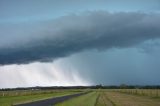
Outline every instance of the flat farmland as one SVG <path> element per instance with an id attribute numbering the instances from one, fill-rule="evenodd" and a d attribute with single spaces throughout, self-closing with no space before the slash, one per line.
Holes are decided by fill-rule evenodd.
<path id="1" fill-rule="evenodd" d="M 59 102 L 55 104 L 52 104 L 52 106 L 160 106 L 160 90 L 158 89 L 85 89 L 81 90 L 77 89 L 72 89 L 70 90 L 30 90 L 24 91 L 26 90 L 16 91 L 1 91 L 0 94 L 0 106 L 10 106 L 14 104 L 23 104 L 30 102 L 35 102 L 36 100 L 37 104 L 41 100 L 45 100 L 49 98 L 63 97 L 63 96 L 81 93 L 90 91 L 92 91 L 83 95 L 77 96 L 74 97 L 69 99 L 65 99 L 63 102 Z"/>
<path id="2" fill-rule="evenodd" d="M 72 89 L 74 90 L 24 90 L 8 91 L 0 91 L 0 106 L 10 106 L 12 105 L 26 103 L 36 101 L 47 99 L 55 97 L 63 96 L 79 93 L 83 92 L 83 90 L 76 90 Z"/>
<path id="3" fill-rule="evenodd" d="M 103 90 L 97 89 L 99 90 L 95 90 L 95 91 L 85 95 L 83 95 L 79 97 L 74 98 L 70 100 L 65 101 L 61 103 L 59 103 L 55 106 L 160 106 L 160 99 L 159 90 L 152 90 L 138 89 L 140 90 L 134 89 L 124 89 L 112 90 L 114 89 Z M 133 93 L 134 92 L 136 93 Z"/>
<path id="4" fill-rule="evenodd" d="M 96 102 L 96 101 L 98 98 L 99 92 L 98 92 L 94 91 L 96 92 L 91 92 L 85 95 L 84 95 L 71 99 L 58 104 L 55 105 L 57 106 L 95 106 Z"/>
<path id="5" fill-rule="evenodd" d="M 160 98 L 158 97 L 154 98 L 156 97 L 146 96 L 142 96 L 133 94 L 129 94 L 128 92 L 128 94 L 114 91 L 104 91 L 100 93 L 99 99 L 97 105 L 98 106 L 160 106 Z"/>

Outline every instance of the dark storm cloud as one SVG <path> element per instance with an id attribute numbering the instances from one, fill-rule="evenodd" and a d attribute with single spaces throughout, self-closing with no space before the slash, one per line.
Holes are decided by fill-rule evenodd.
<path id="1" fill-rule="evenodd" d="M 148 13 L 130 12 L 126 13 L 124 12 L 114 13 L 110 13 L 101 11 L 92 12 L 82 13 L 78 15 L 72 14 L 73 15 L 64 16 L 54 20 L 52 20 L 38 24 L 38 25 L 32 29 L 33 25 L 28 25 L 28 29 L 26 32 L 26 27 L 20 29 L 15 31 L 12 37 L 8 34 L 7 27 L 3 29 L 1 37 L 0 50 L 0 65 L 11 64 L 19 64 L 28 63 L 36 61 L 40 61 L 44 62 L 51 61 L 57 58 L 68 56 L 74 53 L 86 50 L 93 49 L 104 50 L 115 47 L 121 48 L 133 46 L 148 40 L 152 39 L 156 39 L 160 37 L 160 14 L 156 13 Z M 6 30 L 6 35 L 5 37 L 3 31 Z M 21 31 L 23 33 L 17 33 Z"/>

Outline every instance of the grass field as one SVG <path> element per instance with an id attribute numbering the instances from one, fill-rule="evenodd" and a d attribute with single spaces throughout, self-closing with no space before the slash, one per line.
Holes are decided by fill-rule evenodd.
<path id="1" fill-rule="evenodd" d="M 85 95 L 74 98 L 69 100 L 62 103 L 57 104 L 56 106 L 94 106 L 96 103 L 97 98 L 99 93 L 97 92 L 92 92 L 90 93 L 89 93 Z"/>
<path id="2" fill-rule="evenodd" d="M 154 89 L 155 90 L 149 89 L 95 89 L 90 92 L 90 93 L 77 97 L 67 100 L 61 103 L 56 104 L 56 106 L 160 106 L 160 90 Z M 32 91 L 33 90 L 23 91 L 10 91 L 0 92 L 0 106 L 11 106 L 11 104 L 29 102 L 44 99 L 53 97 L 66 95 L 88 91 L 88 89 L 86 90 L 81 90 L 74 89 L 70 90 L 44 90 L 36 91 L 38 90 Z"/>
<path id="3" fill-rule="evenodd" d="M 146 96 L 158 98 L 160 97 L 160 89 L 153 89 L 155 90 L 151 89 L 120 89 L 116 90 L 113 91 L 117 91 L 122 93 L 131 94 L 143 96 Z"/>
<path id="4" fill-rule="evenodd" d="M 103 95 L 104 99 L 104 103 L 102 104 L 107 104 L 109 100 L 109 102 L 113 105 L 108 105 L 111 106 L 160 106 L 160 99 L 158 98 L 153 98 L 146 96 L 142 96 L 130 94 L 123 93 L 110 91 L 108 92 L 104 92 Z"/>
<path id="5" fill-rule="evenodd" d="M 2 92 L 1 90 L 0 95 L 0 106 L 11 106 L 12 104 L 16 104 L 30 102 L 40 100 L 49 98 L 54 97 L 67 95 L 77 93 L 82 92 L 82 90 L 27 90 L 23 91 L 21 90 L 19 91 L 4 91 Z"/>
<path id="6" fill-rule="evenodd" d="M 116 90 L 110 89 L 111 90 L 107 89 L 109 90 L 97 90 L 93 92 L 86 95 L 85 95 L 66 101 L 62 103 L 57 104 L 56 106 L 160 106 L 160 99 L 156 92 L 159 90 L 146 90 L 146 89 L 135 91 L 135 89 L 120 89 Z M 134 92 L 138 92 L 136 94 L 132 93 Z M 143 95 L 141 95 L 141 92 L 143 92 Z M 153 93 L 150 93 L 151 92 Z"/>

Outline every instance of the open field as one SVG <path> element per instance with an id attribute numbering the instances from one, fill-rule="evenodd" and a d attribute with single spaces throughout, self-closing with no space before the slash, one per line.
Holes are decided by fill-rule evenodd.
<path id="1" fill-rule="evenodd" d="M 21 90 L 17 91 L 0 91 L 0 106 L 11 106 L 13 104 L 27 103 L 28 102 L 36 101 L 50 98 L 55 97 L 67 95 L 78 93 L 82 92 L 82 90 Z"/>
<path id="2" fill-rule="evenodd" d="M 93 106 L 97 103 L 96 102 L 99 92 L 93 92 L 89 93 L 85 95 L 74 98 L 66 101 L 62 103 L 57 104 L 56 106 Z"/>
<path id="3" fill-rule="evenodd" d="M 56 106 L 160 106 L 160 97 L 158 96 L 159 94 L 159 90 L 154 90 L 138 89 L 140 90 L 134 89 L 119 89 L 117 90 L 109 89 L 107 90 L 97 90 L 89 94 L 85 95 L 69 100 L 62 103 L 57 104 Z M 138 92 L 136 94 L 132 93 L 134 92 Z M 143 95 L 141 95 L 141 92 L 143 92 Z M 158 91 L 158 95 L 157 93 Z M 136 90 L 138 91 L 135 91 Z"/>
<path id="4" fill-rule="evenodd" d="M 108 91 L 104 92 L 103 90 L 103 94 L 102 92 L 98 102 L 100 102 L 100 103 L 98 104 L 101 104 L 96 106 L 160 106 L 160 98 L 154 98 L 146 96 L 142 96 L 130 94 L 123 93 L 111 91 Z M 101 102 L 99 101 L 103 101 Z"/>
<path id="5" fill-rule="evenodd" d="M 71 89 L 69 90 L 31 90 L 11 91 L 6 91 L 0 92 L 0 106 L 9 106 L 12 104 L 23 103 L 41 100 L 54 97 L 67 95 L 84 92 L 87 91 L 92 91 L 92 92 L 76 97 L 73 98 L 60 103 L 57 103 L 56 106 L 160 106 L 160 90 L 156 89 L 91 89 L 93 90 L 86 89 L 88 90 L 82 89 L 84 90 L 76 89 Z"/>
<path id="6" fill-rule="evenodd" d="M 155 90 L 151 89 L 116 89 L 118 90 L 113 90 L 121 93 L 132 94 L 141 96 L 145 96 L 159 98 L 160 96 L 160 89 L 153 89 Z"/>

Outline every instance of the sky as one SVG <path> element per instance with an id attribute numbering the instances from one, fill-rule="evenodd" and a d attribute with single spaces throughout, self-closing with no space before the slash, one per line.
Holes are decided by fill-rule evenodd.
<path id="1" fill-rule="evenodd" d="M 159 85 L 160 83 L 160 25 L 160 1 L 158 0 L 100 0 L 56 0 L 1 0 L 0 3 L 0 88 L 30 87 L 33 86 L 61 86 L 94 85 L 98 84 L 109 85 L 118 85 L 122 84 L 137 85 Z"/>

